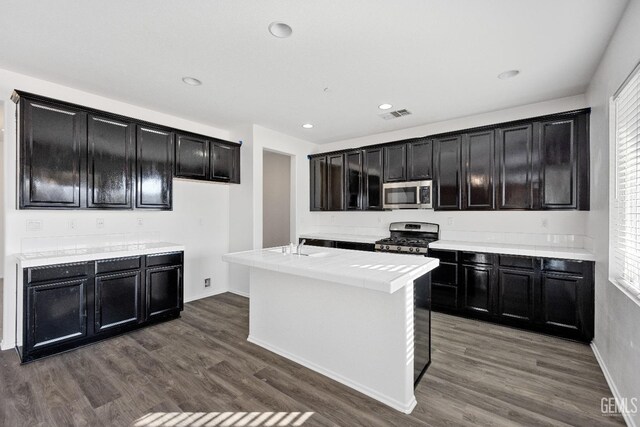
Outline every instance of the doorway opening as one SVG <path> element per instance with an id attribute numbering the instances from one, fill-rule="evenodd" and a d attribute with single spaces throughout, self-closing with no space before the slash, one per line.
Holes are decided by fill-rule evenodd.
<path id="1" fill-rule="evenodd" d="M 292 241 L 291 226 L 291 167 L 292 163 L 291 156 L 271 151 L 263 150 L 263 157 L 263 248 L 286 245 Z"/>

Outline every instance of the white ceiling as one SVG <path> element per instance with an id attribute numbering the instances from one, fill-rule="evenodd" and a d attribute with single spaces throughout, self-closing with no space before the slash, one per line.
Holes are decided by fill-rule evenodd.
<path id="1" fill-rule="evenodd" d="M 0 0 L 0 67 L 223 128 L 254 123 L 318 143 L 330 142 L 583 93 L 628 0 L 325 0 L 321 1 L 213 0 L 172 1 L 168 0 L 50 1 Z M 378 117 L 381 102 L 411 110 L 414 115 L 386 121 Z M 287 22 L 294 30 L 289 39 L 276 39 L 266 29 L 272 21 Z M 508 69 L 520 69 L 522 74 L 511 80 L 498 80 L 495 76 Z M 189 75 L 204 81 L 201 87 L 186 86 L 180 79 Z M 310 130 L 300 128 L 307 121 L 316 125 Z"/>

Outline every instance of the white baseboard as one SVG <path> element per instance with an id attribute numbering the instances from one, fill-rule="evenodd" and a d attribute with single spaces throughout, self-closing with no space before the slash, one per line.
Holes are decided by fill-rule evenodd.
<path id="1" fill-rule="evenodd" d="M 618 400 L 622 400 L 622 397 L 618 390 L 608 369 L 597 347 L 593 341 L 591 345 L 592 350 L 609 386 L 614 398 Z M 622 415 L 627 425 L 631 427 L 637 427 L 635 422 L 631 415 L 627 413 L 623 413 Z"/>
<path id="2" fill-rule="evenodd" d="M 210 293 L 202 294 L 194 296 L 188 297 L 190 298 L 185 298 L 184 301 L 186 303 L 197 300 L 217 295 L 227 292 L 226 290 L 218 290 Z"/>
<path id="3" fill-rule="evenodd" d="M 1 340 L 3 341 L 0 341 L 0 350 L 3 351 L 14 349 L 14 348 L 15 347 L 8 343 L 5 343 L 5 340 Z"/>
<path id="4" fill-rule="evenodd" d="M 243 297 L 248 298 L 250 297 L 250 293 L 241 291 L 230 289 L 227 291 L 229 292 Z"/>
<path id="5" fill-rule="evenodd" d="M 363 385 L 346 378 L 341 375 L 318 365 L 305 359 L 280 348 L 267 343 L 255 337 L 250 336 L 246 339 L 250 342 L 297 363 L 303 366 L 328 377 L 368 396 L 385 404 L 403 413 L 410 414 L 417 404 L 417 402 L 414 395 L 411 401 L 407 403 L 403 403 L 382 394 Z"/>

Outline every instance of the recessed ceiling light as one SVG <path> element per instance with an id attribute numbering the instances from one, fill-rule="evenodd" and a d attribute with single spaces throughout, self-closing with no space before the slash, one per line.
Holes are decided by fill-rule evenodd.
<path id="1" fill-rule="evenodd" d="M 274 36 L 278 38 L 286 38 L 292 35 L 292 28 L 288 25 L 284 23 L 280 22 L 272 22 L 268 28 L 270 33 Z"/>
<path id="2" fill-rule="evenodd" d="M 303 124 L 302 127 L 306 129 L 310 129 L 314 127 L 313 124 L 307 123 L 305 124 Z"/>
<path id="3" fill-rule="evenodd" d="M 518 70 L 508 70 L 498 75 L 498 78 L 502 80 L 509 79 L 514 77 L 518 75 L 521 72 Z"/>
<path id="4" fill-rule="evenodd" d="M 382 110 L 387 110 L 393 107 L 391 106 L 393 105 L 385 103 L 378 106 L 378 108 Z"/>
<path id="5" fill-rule="evenodd" d="M 203 83 L 199 80 L 193 77 L 183 77 L 182 80 L 184 83 L 193 86 L 198 86 L 202 84 Z"/>

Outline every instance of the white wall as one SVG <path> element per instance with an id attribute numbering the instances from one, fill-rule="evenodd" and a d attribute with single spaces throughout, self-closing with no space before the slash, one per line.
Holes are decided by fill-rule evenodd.
<path id="1" fill-rule="evenodd" d="M 263 154 L 263 247 L 272 247 L 285 245 L 292 241 L 291 236 L 290 213 L 291 215 L 291 193 L 290 189 L 291 183 L 291 178 L 290 157 L 286 155 L 265 151 Z"/>
<path id="2" fill-rule="evenodd" d="M 394 221 L 426 221 L 440 224 L 443 239 L 494 241 L 517 243 L 574 247 L 590 246 L 590 240 L 584 238 L 588 213 L 575 211 L 567 212 L 437 212 L 425 210 L 377 212 L 315 212 L 310 215 L 311 220 L 310 227 L 304 232 L 333 232 L 357 234 L 388 235 L 388 224 Z M 583 108 L 589 106 L 584 95 L 559 99 L 437 123 L 317 146 L 319 152 L 351 148 L 464 129 Z"/>
<path id="3" fill-rule="evenodd" d="M 596 309 L 594 346 L 601 358 L 601 362 L 610 376 L 611 385 L 618 397 L 640 397 L 640 303 L 635 302 L 608 279 L 609 257 L 609 215 L 610 197 L 613 193 L 613 180 L 609 179 L 613 158 L 610 154 L 615 147 L 615 141 L 610 139 L 609 116 L 609 100 L 640 60 L 640 0 L 632 0 L 629 5 L 608 47 L 588 89 L 587 96 L 592 109 L 591 123 L 591 211 L 587 220 L 587 233 L 592 237 L 597 256 L 596 267 Z M 640 414 L 636 414 L 631 422 L 640 425 Z"/>
<path id="4" fill-rule="evenodd" d="M 263 166 L 263 151 L 266 150 L 291 156 L 291 175 L 292 179 L 291 192 L 291 236 L 297 236 L 300 230 L 310 228 L 309 195 L 309 164 L 307 156 L 316 150 L 316 145 L 254 124 L 254 126 L 235 130 L 232 134 L 234 139 L 244 141 L 241 175 L 242 186 L 231 189 L 230 234 L 230 252 L 263 248 L 263 190 L 262 186 Z M 249 281 L 248 268 L 240 266 L 229 266 L 229 290 L 242 295 L 249 295 Z"/>
<path id="5" fill-rule="evenodd" d="M 14 346 L 15 286 L 15 267 L 9 255 L 34 247 L 61 247 L 72 246 L 79 242 L 91 245 L 122 241 L 154 240 L 175 242 L 185 245 L 185 300 L 190 300 L 226 291 L 228 287 L 228 268 L 220 256 L 228 251 L 229 241 L 229 185 L 174 179 L 173 212 L 147 211 L 29 211 L 15 209 L 16 173 L 15 106 L 9 99 L 13 88 L 161 124 L 229 140 L 230 132 L 161 113 L 0 69 L 0 101 L 6 101 L 5 121 L 4 173 L 6 236 L 4 248 L 8 258 L 4 262 L 6 275 L 4 285 L 4 327 L 2 348 L 6 349 Z M 41 220 L 42 231 L 27 231 L 26 220 Z M 205 290 L 203 281 L 207 276 L 212 278 L 212 287 Z M 96 218 L 103 218 L 105 225 L 101 230 L 96 228 Z M 73 229 L 69 228 L 69 220 L 74 220 L 77 226 Z M 143 227 L 137 225 L 137 218 L 143 218 Z"/>
<path id="6" fill-rule="evenodd" d="M 3 160 L 4 158 L 4 132 L 2 129 L 4 129 L 4 103 L 0 101 L 0 279 L 4 277 L 4 235 L 5 231 L 4 216 L 4 164 Z M 0 310 L 0 317 L 2 314 L 2 310 Z M 0 329 L 0 338 L 2 333 Z M 1 287 L 0 292 L 2 292 Z M 0 324 L 2 324 L 1 320 Z"/>

